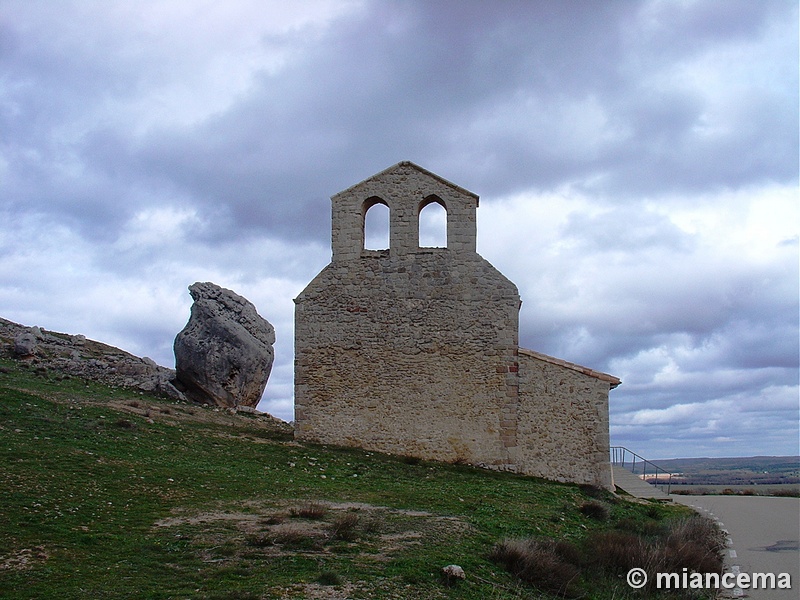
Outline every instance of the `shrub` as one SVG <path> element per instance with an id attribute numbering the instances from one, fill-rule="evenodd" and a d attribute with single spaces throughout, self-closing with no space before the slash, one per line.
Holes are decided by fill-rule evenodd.
<path id="1" fill-rule="evenodd" d="M 571 559 L 579 555 L 578 549 L 566 542 L 556 542 L 555 540 L 530 538 L 521 540 L 504 540 L 496 545 L 490 555 L 491 560 L 502 565 L 510 572 L 521 580 L 543 590 L 565 597 L 573 597 L 576 593 L 575 587 L 581 570 L 564 555 L 569 555 Z"/>
<path id="2" fill-rule="evenodd" d="M 582 514 L 590 518 L 600 521 L 604 521 L 608 519 L 609 515 L 609 510 L 607 506 L 597 501 L 587 501 L 582 504 L 579 509 Z"/>
<path id="3" fill-rule="evenodd" d="M 341 585 L 342 580 L 340 575 L 332 571 L 323 571 L 319 576 L 316 581 L 322 585 L 329 586 L 334 586 Z"/>
<path id="4" fill-rule="evenodd" d="M 373 516 L 368 518 L 360 520 L 361 528 L 364 533 L 371 534 L 375 534 L 380 532 L 383 528 L 384 523 L 378 516 Z"/>
<path id="5" fill-rule="evenodd" d="M 722 553 L 725 547 L 725 540 L 724 535 L 715 522 L 708 518 L 700 516 L 694 516 L 675 522 L 671 527 L 667 536 L 665 558 L 669 570 L 678 571 L 684 567 L 692 571 L 703 573 L 722 573 L 723 565 Z"/>
<path id="6" fill-rule="evenodd" d="M 298 508 L 290 509 L 290 514 L 292 517 L 309 519 L 314 520 L 322 520 L 326 515 L 328 510 L 325 505 L 317 502 L 310 501 Z"/>
<path id="7" fill-rule="evenodd" d="M 357 537 L 356 529 L 360 520 L 357 514 L 350 512 L 338 516 L 331 524 L 330 529 L 332 538 L 347 541 L 354 541 Z"/>
<path id="8" fill-rule="evenodd" d="M 651 577 L 651 583 L 656 572 L 679 572 L 685 567 L 689 572 L 708 573 L 722 573 L 723 564 L 722 553 L 725 544 L 724 535 L 713 521 L 704 517 L 696 516 L 676 521 L 662 528 L 661 534 L 650 539 L 635 534 L 628 531 L 606 531 L 593 534 L 588 540 L 587 549 L 592 559 L 592 565 L 610 573 L 621 575 L 635 567 L 643 568 Z"/>
<path id="9" fill-rule="evenodd" d="M 657 505 L 651 505 L 647 507 L 646 514 L 649 518 L 656 520 L 660 520 L 664 517 L 663 511 L 661 506 Z"/>
<path id="10" fill-rule="evenodd" d="M 647 542 L 641 537 L 630 532 L 620 531 L 605 531 L 596 533 L 589 537 L 587 546 L 593 565 L 615 574 L 623 574 L 635 567 L 647 568 L 645 564 L 648 553 Z"/>

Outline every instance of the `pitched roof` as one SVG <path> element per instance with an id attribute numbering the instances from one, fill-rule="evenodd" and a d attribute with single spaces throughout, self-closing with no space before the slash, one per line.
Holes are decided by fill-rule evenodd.
<path id="1" fill-rule="evenodd" d="M 334 197 L 349 192 L 370 181 L 381 178 L 396 170 L 404 168 L 406 169 L 411 168 L 437 181 L 442 184 L 455 190 L 460 193 L 473 197 L 478 202 L 479 196 L 472 192 L 447 180 L 440 176 L 410 161 L 401 161 L 345 189 L 334 195 Z"/>
<path id="2" fill-rule="evenodd" d="M 546 362 L 568 368 L 609 383 L 612 390 L 622 383 L 619 378 L 579 365 L 524 348 L 519 348 L 519 353 Z"/>

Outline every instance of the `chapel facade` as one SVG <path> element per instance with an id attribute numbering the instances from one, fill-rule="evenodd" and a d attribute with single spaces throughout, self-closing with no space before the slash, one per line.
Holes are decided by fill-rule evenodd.
<path id="1" fill-rule="evenodd" d="M 615 377 L 519 347 L 520 297 L 516 286 L 476 252 L 478 196 L 410 162 L 401 162 L 333 196 L 332 201 L 332 260 L 295 299 L 295 435 L 300 440 L 362 448 L 418 458 L 472 464 L 557 480 L 610 488 L 608 393 L 621 382 Z M 420 246 L 420 213 L 433 202 L 446 211 L 446 248 Z M 381 250 L 365 249 L 365 224 L 368 210 L 381 203 L 389 212 L 389 248 Z"/>

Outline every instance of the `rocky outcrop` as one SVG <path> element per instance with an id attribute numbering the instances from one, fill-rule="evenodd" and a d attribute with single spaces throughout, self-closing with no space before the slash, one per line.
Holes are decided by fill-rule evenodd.
<path id="1" fill-rule="evenodd" d="M 31 357 L 36 354 L 37 344 L 37 338 L 42 338 L 41 330 L 38 328 L 33 328 L 29 331 L 23 331 L 17 334 L 14 338 L 14 346 L 13 348 L 14 354 L 20 357 Z"/>
<path id="2" fill-rule="evenodd" d="M 47 331 L 39 327 L 28 327 L 0 318 L 0 346 L 7 355 L 35 365 L 37 370 L 58 372 L 68 376 L 78 377 L 119 387 L 125 387 L 178 400 L 185 400 L 183 394 L 170 383 L 175 377 L 174 371 L 158 365 L 150 358 L 141 358 L 109 345 L 88 339 L 84 336 Z"/>
<path id="3" fill-rule="evenodd" d="M 259 315 L 252 303 L 232 291 L 208 282 L 197 282 L 188 288 L 194 301 L 188 323 L 175 339 L 174 348 L 176 363 L 176 384 L 192 401 L 226 407 L 256 406 L 261 398 L 271 371 L 274 355 L 275 332 L 273 326 Z"/>

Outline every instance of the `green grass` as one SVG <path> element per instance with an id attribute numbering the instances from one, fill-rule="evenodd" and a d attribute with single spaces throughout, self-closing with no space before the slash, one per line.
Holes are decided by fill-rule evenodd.
<path id="1" fill-rule="evenodd" d="M 488 557 L 501 539 L 537 536 L 570 541 L 580 546 L 594 532 L 618 528 L 645 532 L 659 528 L 659 522 L 688 515 L 687 508 L 621 500 L 606 492 L 463 466 L 417 461 L 357 450 L 294 443 L 286 431 L 264 420 L 163 400 L 20 366 L 16 361 L 0 359 L 0 597 L 11 599 L 133 598 L 154 599 L 310 598 L 331 587 L 350 598 L 493 598 L 548 597 L 519 582 Z M 589 574 L 577 583 L 583 598 L 636 598 L 621 579 Z M 464 567 L 466 580 L 449 587 L 442 584 L 441 569 L 451 563 Z M 303 517 L 305 507 L 323 505 L 321 513 Z M 587 503 L 598 503 L 607 509 L 586 510 Z"/>

